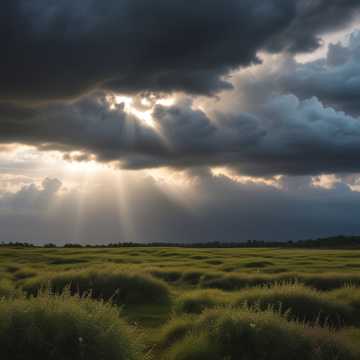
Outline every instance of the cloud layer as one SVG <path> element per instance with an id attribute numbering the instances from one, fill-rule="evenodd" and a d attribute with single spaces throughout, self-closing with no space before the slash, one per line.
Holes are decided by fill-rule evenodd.
<path id="1" fill-rule="evenodd" d="M 283 240 L 360 232 L 358 218 L 359 209 L 360 171 L 360 36 L 354 25 L 360 14 L 360 0 L 195 0 L 190 3 L 182 0 L 111 0 L 107 1 L 3 0 L 0 14 L 0 41 L 2 45 L 0 72 L 0 216 L 1 240 L 44 242 L 80 241 L 92 243 L 122 241 L 229 241 L 254 239 Z M 183 173 L 192 184 L 189 193 L 151 177 L 143 177 L 144 169 L 168 167 L 167 182 Z M 87 180 L 86 166 L 95 162 L 112 165 L 113 182 Z M 330 44 L 324 57 L 318 56 L 325 38 L 336 37 L 350 26 L 353 32 L 346 41 Z M 119 168 L 138 171 L 125 171 L 130 180 L 122 183 Z M 75 175 L 65 169 L 72 161 L 79 169 Z M 80 190 L 83 183 L 91 183 L 91 192 Z M 304 52 L 316 60 L 301 62 Z M 175 100 L 166 104 L 165 96 Z M 124 188 L 119 196 L 117 185 Z M 46 155 L 57 159 L 46 161 Z"/>
<path id="2" fill-rule="evenodd" d="M 223 241 L 244 241 L 252 239 L 284 241 L 340 234 L 356 234 L 360 232 L 360 225 L 356 216 L 360 210 L 360 193 L 354 193 L 344 184 L 340 184 L 329 190 L 312 187 L 310 178 L 306 177 L 294 179 L 284 178 L 285 190 L 279 190 L 269 186 L 250 184 L 240 184 L 223 177 L 214 177 L 202 171 L 198 177 L 193 189 L 196 196 L 192 196 L 190 210 L 167 195 L 152 178 L 141 178 L 127 188 L 127 201 L 125 207 L 120 207 L 111 187 L 101 189 L 101 195 L 93 193 L 82 199 L 82 211 L 77 210 L 77 192 L 59 193 L 59 182 L 55 179 L 46 179 L 42 186 L 29 185 L 12 195 L 0 193 L 0 224 L 2 231 L 2 240 L 33 242 L 40 244 L 51 242 L 62 244 L 69 242 L 76 242 L 96 244 L 125 241 L 152 242 L 157 241 L 182 242 Z M 30 198 L 32 203 L 31 212 L 29 204 Z M 126 220 L 130 215 L 130 223 Z"/>
<path id="3" fill-rule="evenodd" d="M 262 176 L 358 172 L 359 166 L 356 155 L 360 147 L 359 97 L 360 35 L 354 32 L 347 44 L 331 44 L 326 58 L 302 64 L 295 60 L 295 53 L 311 51 L 321 45 L 321 35 L 345 27 L 360 11 L 359 1 L 350 0 L 284 1 L 226 0 L 226 6 L 221 1 L 197 0 L 190 6 L 179 0 L 171 1 L 158 0 L 150 4 L 143 0 L 110 1 L 103 5 L 91 0 L 83 0 L 80 5 L 69 1 L 45 3 L 41 0 L 29 2 L 17 0 L 4 2 L 0 35 L 6 56 L 0 67 L 0 142 L 29 144 L 44 150 L 59 150 L 68 159 L 85 160 L 93 157 L 102 162 L 115 162 L 121 167 L 134 169 L 168 166 L 183 168 L 197 166 L 229 166 L 244 174 Z M 169 107 L 155 105 L 152 114 L 155 127 L 150 127 L 121 105 L 111 110 L 107 97 L 112 91 L 127 93 L 171 92 L 178 90 L 187 92 L 178 103 Z M 198 100 L 190 94 L 210 94 L 230 87 L 234 90 L 223 92 L 217 105 L 213 105 L 214 99 L 203 103 L 205 110 L 193 104 Z M 259 62 L 258 54 L 260 50 L 279 54 L 273 62 L 268 55 L 262 65 L 250 66 Z M 240 65 L 244 68 L 230 80 L 223 77 Z"/>
<path id="4" fill-rule="evenodd" d="M 237 89 L 237 93 L 247 96 L 247 104 L 263 102 L 264 98 L 272 94 L 285 94 L 290 93 L 294 94 L 302 99 L 307 99 L 315 96 L 323 102 L 326 106 L 330 106 L 356 116 L 360 116 L 360 31 L 354 31 L 344 43 L 340 43 L 330 44 L 328 50 L 326 57 L 305 63 L 301 63 L 296 61 L 293 56 L 286 55 L 278 56 L 274 61 L 270 61 L 260 66 L 258 74 L 254 77 L 244 72 L 235 80 L 238 84 Z"/>
<path id="5" fill-rule="evenodd" d="M 184 101 L 171 107 L 155 106 L 153 117 L 155 128 L 146 125 L 134 116 L 124 112 L 121 105 L 116 110 L 110 110 L 109 105 L 104 97 L 90 96 L 72 104 L 57 104 L 35 109 L 4 107 L 2 112 L 8 114 L 0 124 L 0 141 L 33 145 L 45 150 L 57 150 L 67 153 L 75 151 L 83 153 L 84 159 L 94 156 L 101 162 L 115 162 L 125 168 L 146 168 L 166 166 L 182 167 L 226 165 L 238 168 L 242 174 L 265 176 L 280 174 L 310 174 L 356 172 L 360 170 L 357 154 L 360 150 L 360 123 L 359 119 L 323 106 L 316 98 L 301 101 L 293 95 L 283 95 L 270 98 L 253 113 L 239 113 L 235 114 L 217 113 L 215 118 L 210 118 L 200 110 L 194 110 L 190 101 Z"/>
<path id="6" fill-rule="evenodd" d="M 3 56 L 0 68 L 0 99 L 16 101 L 42 101 L 75 98 L 91 90 L 101 88 L 125 93 L 149 91 L 180 91 L 208 94 L 231 86 L 223 78 L 229 71 L 240 66 L 246 66 L 258 61 L 257 52 L 262 49 L 274 52 L 288 51 L 293 53 L 311 51 L 319 46 L 321 34 L 343 27 L 359 13 L 360 5 L 357 0 L 318 0 L 314 1 L 300 0 L 223 0 L 195 0 L 190 3 L 179 0 L 158 0 L 150 2 L 146 0 L 114 0 L 103 3 L 93 0 L 72 1 L 16 0 L 6 0 L 2 2 L 0 29 Z"/>

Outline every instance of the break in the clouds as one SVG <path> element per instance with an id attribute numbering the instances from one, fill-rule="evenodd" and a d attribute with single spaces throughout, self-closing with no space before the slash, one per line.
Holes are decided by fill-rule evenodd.
<path id="1" fill-rule="evenodd" d="M 188 99 L 170 107 L 156 105 L 153 111 L 153 126 L 148 126 L 134 116 L 125 112 L 122 105 L 112 110 L 104 97 L 90 96 L 70 105 L 56 104 L 36 109 L 26 108 L 21 109 L 3 105 L 2 111 L 7 114 L 0 124 L 0 141 L 33 145 L 43 150 L 58 150 L 66 153 L 81 152 L 84 159 L 93 157 L 102 162 L 115 162 L 119 167 L 135 169 L 159 167 L 171 167 L 184 168 L 198 166 L 219 166 L 224 165 L 238 168 L 242 174 L 265 176 L 280 174 L 296 175 L 301 174 L 348 173 L 360 171 L 358 156 L 360 149 L 360 122 L 358 118 L 324 107 L 320 101 L 314 98 L 301 101 L 294 95 L 281 95 L 274 97 L 270 97 L 253 113 L 241 112 L 234 114 L 216 112 L 215 118 L 211 118 L 203 111 L 193 109 Z"/>
<path id="2" fill-rule="evenodd" d="M 359 35 L 354 32 L 347 44 L 330 44 L 326 58 L 302 64 L 295 60 L 295 53 L 314 50 L 321 45 L 321 35 L 344 28 L 359 14 L 359 1 L 246 1 L 195 1 L 190 6 L 178 1 L 155 1 L 150 4 L 140 0 L 108 2 L 103 4 L 88 0 L 77 3 L 69 2 L 36 2 L 14 1 L 4 3 L 1 35 L 5 58 L 0 67 L 0 142 L 32 145 L 44 150 L 58 150 L 64 152 L 64 158 L 71 160 L 95 159 L 99 161 L 116 163 L 119 167 L 135 169 L 159 167 L 229 166 L 244 174 L 260 176 L 358 172 L 360 167 L 356 157 L 360 147 L 359 96 Z M 114 92 L 136 92 L 138 98 L 160 90 L 157 96 L 179 90 L 185 92 L 177 103 L 169 107 L 156 104 L 149 110 L 152 125 L 146 124 L 136 114 L 126 111 L 124 104 L 109 104 L 108 97 Z M 204 100 L 204 106 L 194 106 L 198 101 L 193 93 L 209 94 L 230 88 L 234 89 L 221 92 L 220 101 Z M 259 50 L 278 54 L 274 63 L 268 54 L 260 65 Z M 239 67 L 240 72 L 227 79 L 223 77 Z"/>
<path id="3" fill-rule="evenodd" d="M 350 234 L 360 231 L 358 220 L 360 179 L 360 69 L 359 0 L 196 0 L 188 2 L 182 0 L 50 1 L 4 0 L 0 5 L 0 39 L 2 54 L 0 65 L 0 218 L 1 240 L 110 242 L 122 240 L 143 241 L 179 241 L 242 240 L 251 238 L 280 240 L 345 233 Z M 182 173 L 191 186 L 185 190 L 174 185 Z M 166 169 L 165 181 L 147 173 Z M 100 179 L 93 175 L 103 167 L 110 171 Z M 348 30 L 350 34 L 341 41 L 331 42 Z"/>
<path id="4" fill-rule="evenodd" d="M 288 51 L 294 53 L 312 51 L 321 45 L 321 37 L 324 33 L 340 29 L 358 15 L 360 7 L 359 0 L 223 0 L 195 0 L 190 3 L 182 0 L 119 0 L 100 2 L 93 0 L 70 1 L 18 0 L 6 0 L 1 3 L 0 39 L 2 50 L 2 57 L 0 71 L 0 98 L 15 101 L 39 101 L 74 98 L 92 90 L 102 88 L 119 92 L 170 91 L 210 94 L 232 86 L 224 77 L 231 70 L 258 62 L 257 52 L 261 50 L 276 52 Z"/>

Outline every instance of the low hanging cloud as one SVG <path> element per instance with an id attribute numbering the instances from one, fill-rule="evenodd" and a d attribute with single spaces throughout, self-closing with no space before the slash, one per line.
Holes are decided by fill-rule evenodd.
<path id="1" fill-rule="evenodd" d="M 18 102 L 42 102 L 52 100 L 73 99 L 98 88 L 125 93 L 153 91 L 162 92 L 182 91 L 194 94 L 213 94 L 222 89 L 230 88 L 231 84 L 224 78 L 232 69 L 258 62 L 257 53 L 261 50 L 276 52 L 286 51 L 292 53 L 312 51 L 320 45 L 321 34 L 342 28 L 359 14 L 360 4 L 358 0 L 318 0 L 314 1 L 300 0 L 197 0 L 190 3 L 182 0 L 155 0 L 123 0 L 100 2 L 93 0 L 74 1 L 6 0 L 1 3 L 0 39 L 2 46 L 2 58 L 0 68 L 0 99 Z"/>
<path id="2" fill-rule="evenodd" d="M 341 234 L 351 235 L 360 233 L 358 216 L 360 209 L 360 96 L 360 35 L 356 31 L 343 43 L 330 44 L 326 56 L 302 64 L 298 55 L 306 53 L 313 58 L 318 54 L 325 38 L 337 36 L 351 26 L 352 30 L 360 14 L 359 0 L 160 0 L 59 1 L 51 0 L 2 0 L 0 15 L 0 40 L 2 47 L 0 66 L 0 223 L 2 241 L 110 243 L 121 241 L 163 241 L 186 242 L 250 240 L 285 240 Z M 141 170 L 164 167 L 168 169 L 137 171 L 117 171 L 121 169 Z"/>
<path id="3" fill-rule="evenodd" d="M 16 192 L 0 191 L 0 214 L 16 214 L 14 215 L 39 213 L 41 214 L 49 208 L 49 205 L 57 194 L 62 186 L 61 181 L 57 179 L 45 178 L 42 182 L 40 187 L 33 183 L 22 186 L 20 190 Z"/>
<path id="4" fill-rule="evenodd" d="M 167 241 L 171 242 L 244 241 L 253 239 L 283 241 L 319 237 L 340 234 L 354 235 L 360 232 L 360 226 L 357 215 L 360 210 L 360 193 L 353 192 L 343 183 L 329 189 L 319 188 L 312 186 L 310 177 L 286 178 L 282 179 L 284 190 L 279 190 L 270 186 L 248 183 L 242 184 L 234 182 L 225 177 L 215 177 L 204 171 L 194 172 L 197 179 L 192 190 L 197 196 L 191 196 L 191 209 L 186 208 L 181 203 L 166 195 L 151 177 L 140 178 L 134 183 L 127 187 L 127 202 L 121 207 L 111 187 L 101 189 L 101 194 L 93 192 L 82 198 L 82 205 L 80 213 L 77 191 L 59 192 L 59 181 L 55 179 L 44 180 L 43 186 L 29 185 L 13 194 L 0 194 L 0 212 L 1 240 L 29 242 L 40 244 L 51 242 L 62 244 L 69 242 L 79 242 L 85 244 L 102 244 L 127 241 L 146 242 Z M 129 223 L 125 220 L 131 215 Z M 182 197 L 187 198 L 185 192 Z"/>
<path id="5" fill-rule="evenodd" d="M 59 150 L 67 160 L 84 161 L 91 159 L 129 169 L 164 167 L 177 168 L 227 166 L 244 175 L 258 176 L 351 173 L 360 171 L 357 155 L 360 149 L 359 90 L 359 35 L 353 34 L 348 45 L 331 44 L 326 58 L 303 64 L 296 62 L 295 55 L 300 52 L 311 51 L 320 45 L 322 35 L 348 25 L 360 12 L 359 0 L 318 0 L 314 1 L 276 0 L 224 0 L 196 0 L 190 6 L 179 0 L 170 1 L 120 0 L 104 4 L 91 0 L 82 1 L 81 5 L 67 0 L 44 5 L 44 0 L 3 2 L 0 26 L 0 35 L 5 55 L 0 67 L 0 144 L 16 143 L 31 145 L 41 150 Z M 153 128 L 120 105 L 111 110 L 107 96 L 113 92 L 136 93 L 148 96 L 150 91 L 163 92 L 184 91 L 181 100 L 173 106 L 153 105 Z M 216 94 L 220 96 L 219 104 L 196 108 L 195 103 L 200 100 L 193 94 Z M 240 65 L 245 69 L 230 79 L 225 76 Z M 258 51 L 267 52 L 263 65 L 249 66 L 259 63 Z M 277 53 L 278 65 L 270 62 L 268 53 Z M 215 97 L 202 104 L 216 103 Z M 233 87 L 230 91 L 218 92 Z"/>
<path id="6" fill-rule="evenodd" d="M 35 146 L 43 150 L 58 150 L 66 153 L 81 152 L 84 159 L 93 156 L 100 162 L 115 162 L 123 168 L 139 169 L 166 166 L 182 168 L 198 166 L 230 166 L 245 174 L 260 176 L 270 176 L 278 174 L 299 175 L 303 174 L 344 173 L 359 172 L 360 168 L 357 155 L 360 150 L 360 122 L 358 118 L 324 107 L 320 101 L 315 98 L 301 101 L 295 95 L 286 95 L 270 97 L 252 113 L 247 112 L 232 114 L 217 112 L 214 119 L 198 109 L 194 111 L 191 100 L 184 100 L 170 107 L 156 105 L 153 112 L 154 127 L 148 126 L 136 117 L 125 112 L 120 104 L 115 110 L 111 110 L 104 95 L 91 95 L 71 104 L 58 104 L 35 108 L 6 108 L 2 110 L 8 114 L 0 122 L 0 141 L 11 143 L 22 143 Z"/>

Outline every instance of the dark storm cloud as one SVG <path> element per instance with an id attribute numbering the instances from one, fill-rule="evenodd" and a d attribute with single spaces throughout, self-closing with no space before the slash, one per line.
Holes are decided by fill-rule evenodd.
<path id="1" fill-rule="evenodd" d="M 163 166 L 182 167 L 225 165 L 232 166 L 244 174 L 263 176 L 278 174 L 309 174 L 353 172 L 360 171 L 358 156 L 360 149 L 360 120 L 356 118 L 323 106 L 316 98 L 301 101 L 293 95 L 270 97 L 252 113 L 240 113 L 233 114 L 217 112 L 212 120 L 202 111 L 193 109 L 191 100 L 185 100 L 171 107 L 156 105 L 153 116 L 156 129 L 144 124 L 135 117 L 125 113 L 120 104 L 117 110 L 110 110 L 109 105 L 103 96 L 92 95 L 71 104 L 56 104 L 33 108 L 23 108 L 20 112 L 13 108 L 7 108 L 4 104 L 0 124 L 0 141 L 11 143 L 17 142 L 36 146 L 43 150 L 59 150 L 66 153 L 76 151 L 84 153 L 81 157 L 88 158 L 93 155 L 101 162 L 118 162 L 120 166 L 127 168 L 147 168 Z M 71 158 L 71 154 L 64 157 Z"/>
<path id="2" fill-rule="evenodd" d="M 245 114 L 236 120 L 225 120 L 223 126 L 215 126 L 204 112 L 192 110 L 190 100 L 173 107 L 156 106 L 154 113 L 154 119 L 159 131 L 148 126 L 135 117 L 124 112 L 120 104 L 116 110 L 110 110 L 108 103 L 103 95 L 91 95 L 71 104 L 59 103 L 34 108 L 26 107 L 19 108 L 10 104 L 0 104 L 0 141 L 4 143 L 22 143 L 36 146 L 43 150 L 59 150 L 64 152 L 79 151 L 95 155 L 99 161 L 120 161 L 124 167 L 141 168 L 169 165 L 178 166 L 195 165 L 210 161 L 212 156 L 219 157 L 215 162 L 222 159 L 221 153 L 234 151 L 256 140 L 262 133 L 252 116 Z"/>
<path id="3" fill-rule="evenodd" d="M 197 196 L 191 200 L 191 211 L 167 196 L 151 178 L 139 180 L 127 188 L 128 201 L 121 213 L 112 189 L 102 188 L 101 194 L 90 194 L 82 200 L 83 212 L 78 214 L 77 196 L 75 191 L 59 195 L 59 190 L 45 193 L 47 188 L 46 184 L 41 187 L 33 185 L 25 187 L 15 194 L 0 194 L 0 224 L 2 241 L 19 241 L 41 243 L 55 242 L 59 244 L 66 242 L 77 242 L 97 244 L 124 241 L 150 242 L 159 241 L 177 242 L 232 241 L 255 239 L 268 240 L 287 240 L 343 234 L 353 235 L 360 232 L 360 226 L 357 215 L 360 210 L 360 193 L 352 192 L 344 183 L 330 190 L 313 188 L 308 177 L 283 179 L 288 185 L 286 190 L 279 190 L 264 185 L 244 184 L 235 183 L 224 177 L 216 178 L 202 170 L 194 189 Z M 132 215 L 132 231 L 118 219 L 126 218 L 125 208 Z M 47 199 L 47 206 L 41 201 L 33 202 L 33 211 L 30 211 L 29 198 L 40 198 Z M 53 211 L 49 211 L 54 200 L 57 204 Z M 59 181 L 52 180 L 57 187 Z"/>
<path id="4" fill-rule="evenodd" d="M 120 106 L 117 111 L 111 111 L 105 97 L 91 96 L 82 99 L 72 104 L 59 103 L 38 107 L 17 107 L 10 104 L 0 103 L 0 126 L 1 130 L 0 141 L 5 142 L 18 142 L 37 146 L 44 150 L 57 149 L 65 152 L 73 150 L 93 152 L 101 159 L 108 160 L 113 160 L 117 157 L 125 156 L 127 152 L 156 152 L 161 146 L 157 134 L 150 130 L 150 128 L 143 125 L 135 118 L 127 115 Z"/>
<path id="5" fill-rule="evenodd" d="M 288 55 L 280 56 L 275 62 L 259 66 L 259 71 L 255 77 L 250 73 L 242 72 L 234 80 L 237 89 L 234 96 L 243 97 L 243 106 L 254 109 L 271 95 L 275 95 L 292 93 L 302 99 L 306 99 L 315 96 L 321 100 L 324 104 L 346 112 L 356 116 L 360 116 L 360 31 L 354 31 L 350 36 L 347 44 L 338 43 L 329 45 L 327 56 L 314 61 L 303 63 L 297 62 L 293 57 Z"/>
<path id="6" fill-rule="evenodd" d="M 350 36 L 349 44 L 345 46 L 341 44 L 331 44 L 326 59 L 303 65 L 294 63 L 290 70 L 280 76 L 279 83 L 283 90 L 295 93 L 303 98 L 312 96 L 316 96 L 329 105 L 356 115 L 360 115 L 360 32 L 355 32 Z"/>
<path id="7" fill-rule="evenodd" d="M 321 45 L 321 35 L 329 31 L 335 31 L 339 29 L 345 24 L 350 22 L 359 12 L 359 0 L 301 0 L 296 2 L 297 15 L 286 29 L 273 37 L 270 41 L 267 47 L 268 50 L 277 52 L 280 51 L 297 52 L 314 50 Z"/>
<path id="8" fill-rule="evenodd" d="M 3 56 L 0 65 L 0 142 L 29 144 L 44 150 L 61 150 L 67 160 L 83 161 L 95 157 L 98 161 L 117 162 L 119 166 L 132 169 L 168 166 L 182 168 L 200 166 L 227 165 L 244 174 L 264 176 L 276 174 L 307 174 L 355 172 L 360 170 L 357 155 L 360 149 L 360 122 L 358 118 L 359 90 L 359 36 L 353 36 L 349 46 L 331 45 L 327 58 L 308 64 L 298 64 L 289 53 L 314 50 L 319 44 L 318 36 L 347 25 L 360 9 L 360 1 L 344 0 L 267 0 L 194 0 L 190 5 L 181 0 L 165 1 L 125 0 L 102 3 L 92 0 L 75 1 L 14 0 L 3 2 L 0 18 L 0 38 Z M 258 50 L 287 51 L 287 61 L 255 80 L 244 74 L 232 81 L 237 87 L 228 97 L 235 97 L 235 105 L 209 115 L 193 108 L 190 100 L 168 107 L 156 106 L 153 115 L 157 130 L 147 126 L 133 115 L 127 114 L 121 106 L 112 112 L 102 92 L 111 90 L 123 92 L 169 91 L 182 90 L 186 92 L 210 94 L 231 86 L 223 77 L 232 69 L 258 62 L 257 55 Z M 351 116 L 323 106 L 323 104 L 349 111 Z"/>
<path id="9" fill-rule="evenodd" d="M 125 92 L 182 90 L 186 92 L 209 94 L 230 86 L 223 78 L 230 70 L 239 66 L 245 66 L 257 61 L 256 52 L 262 49 L 277 51 L 287 50 L 294 52 L 312 50 L 319 44 L 318 35 L 345 25 L 357 14 L 360 4 L 358 0 L 266 0 L 197 0 L 189 2 L 181 0 L 125 0 L 100 2 L 93 0 L 72 1 L 18 0 L 6 0 L 1 3 L 0 39 L 2 56 L 0 68 L 0 99 L 42 101 L 52 99 L 74 98 L 95 88 L 102 88 Z"/>

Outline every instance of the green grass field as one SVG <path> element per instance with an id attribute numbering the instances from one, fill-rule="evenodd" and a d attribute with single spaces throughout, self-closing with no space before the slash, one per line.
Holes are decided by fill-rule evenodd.
<path id="1" fill-rule="evenodd" d="M 25 359 L 30 351 L 40 359 L 106 359 L 249 360 L 336 360 L 360 360 L 360 250 L 326 250 L 250 248 L 243 249 L 137 248 L 19 248 L 1 247 L 0 252 L 0 344 L 3 360 Z"/>

